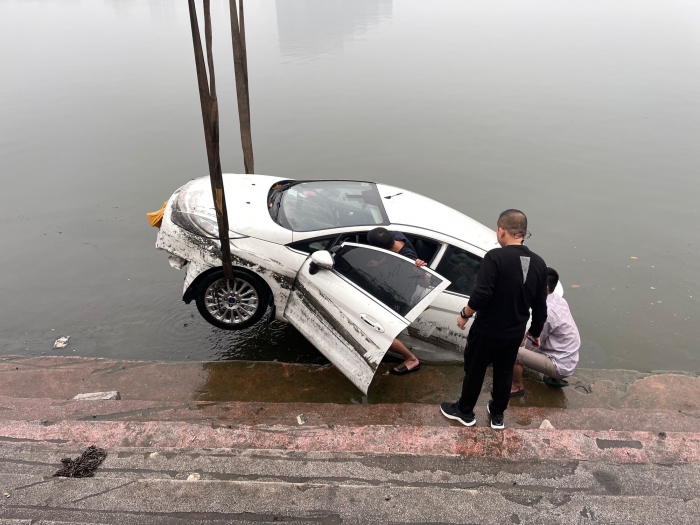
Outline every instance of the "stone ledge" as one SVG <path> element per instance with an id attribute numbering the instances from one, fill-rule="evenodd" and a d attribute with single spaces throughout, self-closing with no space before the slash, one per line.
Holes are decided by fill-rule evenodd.
<path id="1" fill-rule="evenodd" d="M 0 420 L 36 420 L 47 424 L 64 420 L 93 421 L 176 421 L 214 425 L 298 425 L 297 416 L 303 413 L 308 425 L 337 425 L 354 426 L 377 425 L 450 427 L 454 424 L 441 415 L 437 406 L 404 403 L 371 405 L 341 405 L 325 403 L 270 403 L 236 402 L 221 403 L 201 402 L 180 403 L 145 401 L 68 401 L 48 399 L 0 397 Z M 700 411 L 685 412 L 656 410 L 587 408 L 579 409 L 566 409 L 534 407 L 510 407 L 506 413 L 506 425 L 512 428 L 538 428 L 545 418 L 557 429 L 664 432 L 700 432 Z M 486 422 L 487 416 L 484 407 L 476 407 L 478 422 Z"/>
<path id="2" fill-rule="evenodd" d="M 282 425 L 228 426 L 216 427 L 178 422 L 101 422 L 61 421 L 47 426 L 41 422 L 13 421 L 0 421 L 0 442 L 27 444 L 58 443 L 86 446 L 93 444 L 104 448 L 115 447 L 262 449 L 388 454 L 398 455 L 491 457 L 515 461 L 566 460 L 584 460 L 623 463 L 653 463 L 676 464 L 700 462 L 700 433 L 609 432 L 568 430 L 508 429 L 498 432 L 486 427 L 369 426 L 357 427 L 336 425 L 291 427 Z"/>

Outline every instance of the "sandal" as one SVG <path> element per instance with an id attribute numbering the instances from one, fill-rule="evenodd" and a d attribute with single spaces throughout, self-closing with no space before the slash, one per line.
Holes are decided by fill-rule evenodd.
<path id="1" fill-rule="evenodd" d="M 407 365 L 400 365 L 402 366 L 397 369 L 396 367 L 390 369 L 390 373 L 396 375 L 405 375 L 414 372 L 418 371 L 420 368 L 420 362 L 419 364 L 414 367 L 414 368 L 409 369 L 405 366 Z"/>
<path id="2" fill-rule="evenodd" d="M 570 384 L 566 381 L 564 380 L 559 381 L 554 379 L 554 378 L 548 376 L 544 376 L 544 383 L 552 387 L 562 388 L 567 386 Z"/>
<path id="3" fill-rule="evenodd" d="M 526 390 L 522 389 L 516 392 L 511 392 L 510 395 L 511 398 L 515 397 L 519 397 L 524 396 Z M 491 398 L 492 400 L 493 398 L 493 391 L 490 392 Z"/>

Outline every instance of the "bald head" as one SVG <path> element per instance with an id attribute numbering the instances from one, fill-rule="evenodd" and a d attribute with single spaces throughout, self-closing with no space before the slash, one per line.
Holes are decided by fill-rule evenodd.
<path id="1" fill-rule="evenodd" d="M 527 218 L 522 211 L 514 209 L 508 209 L 501 213 L 497 222 L 497 226 L 507 232 L 512 236 L 518 238 L 523 238 L 527 231 Z"/>

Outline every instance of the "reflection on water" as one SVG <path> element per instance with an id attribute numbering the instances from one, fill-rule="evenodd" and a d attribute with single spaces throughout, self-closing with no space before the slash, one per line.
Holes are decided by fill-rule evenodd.
<path id="1" fill-rule="evenodd" d="M 283 55 L 295 58 L 313 58 L 330 54 L 343 48 L 345 44 L 361 36 L 373 27 L 392 18 L 392 0 L 276 0 L 277 22 L 280 48 Z"/>
<path id="2" fill-rule="evenodd" d="M 389 373 L 390 363 L 381 363 L 366 397 L 335 367 L 274 363 L 227 361 L 201 364 L 204 374 L 194 388 L 193 398 L 200 401 L 247 401 L 251 402 L 369 404 L 398 403 L 414 403 L 436 405 L 443 401 L 453 401 L 459 397 L 464 374 L 461 366 L 436 366 L 424 365 L 419 373 L 399 377 Z M 596 407 L 620 408 L 625 406 L 631 385 L 643 378 L 644 374 L 626 371 L 581 369 L 569 380 L 570 385 L 562 389 L 546 386 L 538 374 L 527 371 L 525 379 L 525 396 L 510 399 L 510 406 L 523 407 L 573 408 Z M 488 403 L 492 386 L 492 371 L 489 367 L 477 405 L 482 406 Z M 535 423 L 538 427 L 542 419 L 536 421 L 521 419 L 517 424 L 525 426 Z M 527 418 L 527 413 L 520 412 L 517 416 Z"/>
<path id="3" fill-rule="evenodd" d="M 199 344 L 202 349 L 213 353 L 217 360 L 240 359 L 254 359 L 264 361 L 277 361 L 291 363 L 302 363 L 327 364 L 328 360 L 312 346 L 308 342 L 299 332 L 289 325 L 276 321 L 268 325 L 262 323 L 240 332 L 231 332 L 215 329 Z"/>
<path id="4" fill-rule="evenodd" d="M 203 383 L 197 386 L 195 396 L 198 401 L 237 401 L 359 404 L 398 403 L 438 403 L 447 399 L 455 399 L 459 394 L 463 373 L 460 366 L 425 367 L 425 371 L 399 378 L 389 373 L 390 364 L 380 364 L 368 396 L 364 396 L 335 366 L 316 366 L 289 364 L 230 361 L 202 364 L 207 375 Z"/>

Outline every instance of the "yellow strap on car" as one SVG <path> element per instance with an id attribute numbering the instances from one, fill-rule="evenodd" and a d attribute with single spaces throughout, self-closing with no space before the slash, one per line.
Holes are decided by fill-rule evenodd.
<path id="1" fill-rule="evenodd" d="M 147 218 L 151 226 L 155 227 L 160 228 L 164 212 L 168 202 L 166 201 L 163 205 L 158 211 L 152 212 L 147 213 Z"/>

